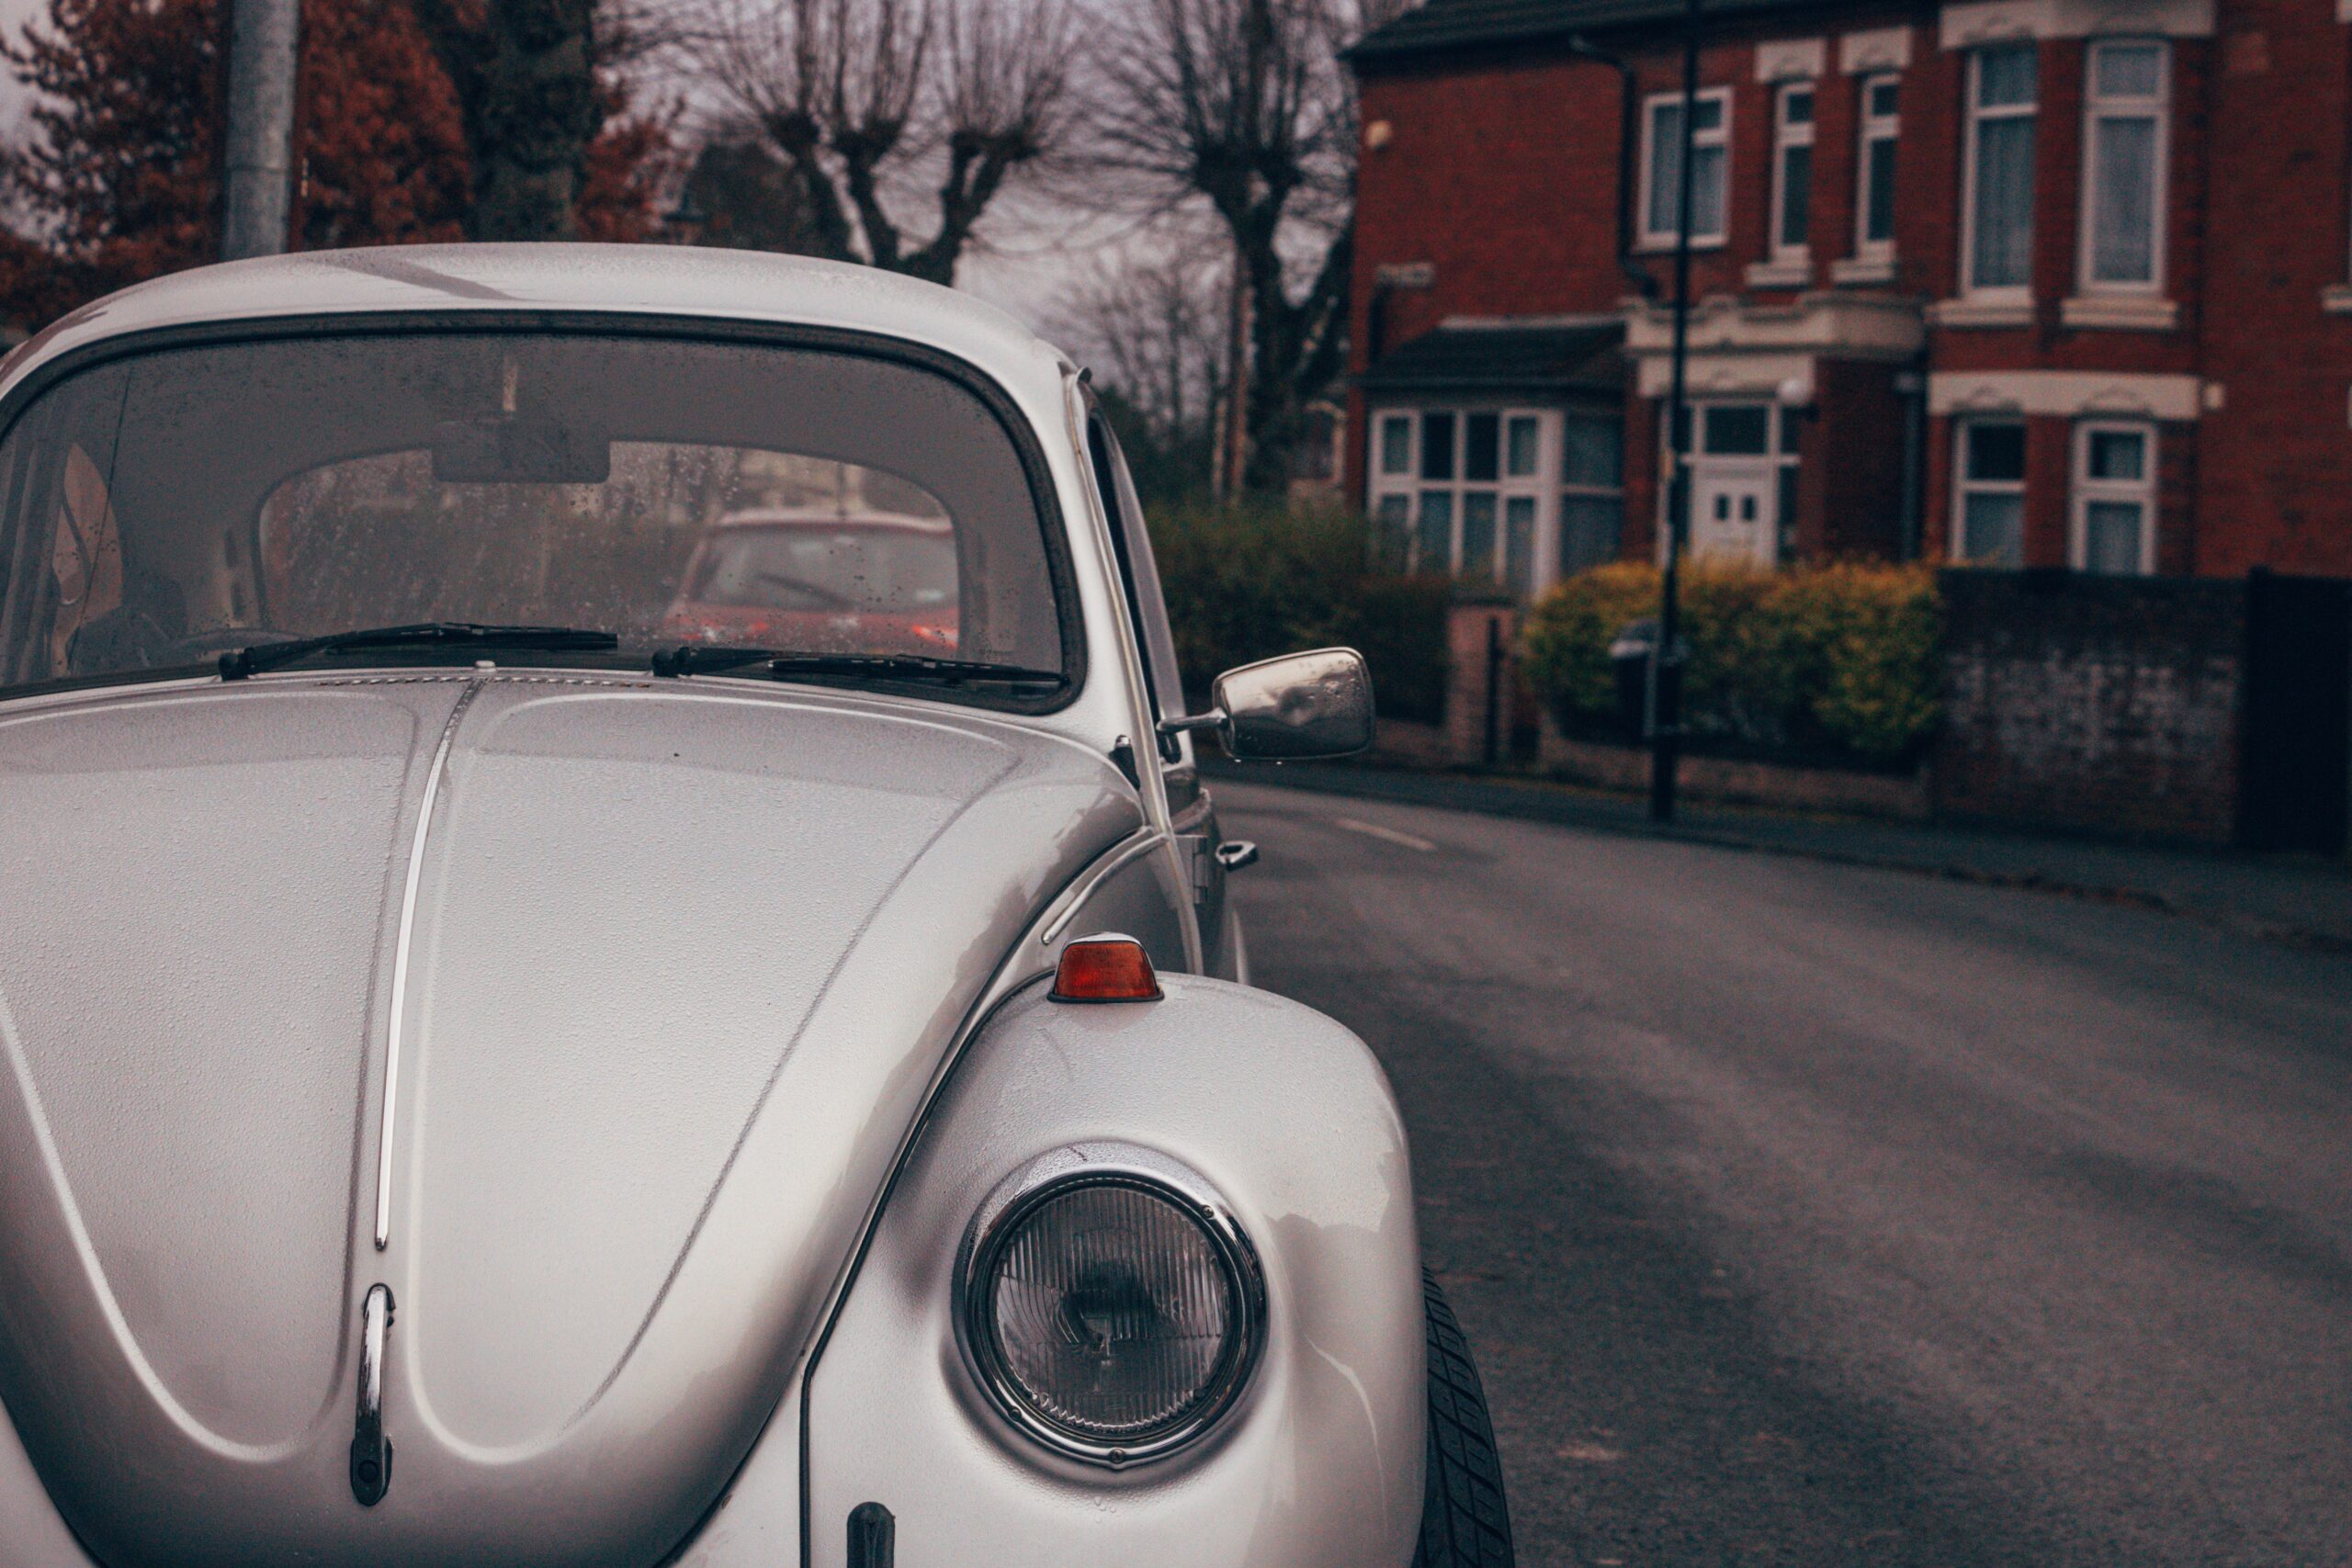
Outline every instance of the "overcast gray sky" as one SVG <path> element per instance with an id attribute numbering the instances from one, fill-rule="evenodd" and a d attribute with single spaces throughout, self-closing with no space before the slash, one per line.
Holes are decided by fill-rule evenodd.
<path id="1" fill-rule="evenodd" d="M 26 19 L 45 8 L 46 0 L 0 0 L 0 28 L 12 40 Z M 0 122 L 14 126 L 25 93 L 12 75 L 0 71 Z"/>
<path id="2" fill-rule="evenodd" d="M 968 255 L 960 270 L 959 286 L 1018 315 L 1034 327 L 1049 330 L 1067 279 L 1119 239 L 1116 226 L 1030 208 L 1023 211 L 1010 202 L 983 220 L 983 229 L 996 243 L 992 251 Z M 18 125 L 28 94 L 11 74 L 0 70 L 0 130 L 12 134 Z M 27 19 L 46 10 L 48 0 L 0 0 L 0 28 L 13 39 Z"/>

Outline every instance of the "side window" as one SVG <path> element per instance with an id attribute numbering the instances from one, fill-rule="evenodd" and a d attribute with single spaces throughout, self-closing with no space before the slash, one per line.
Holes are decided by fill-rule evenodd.
<path id="1" fill-rule="evenodd" d="M 1148 692 L 1158 718 L 1183 716 L 1185 705 L 1170 626 L 1140 503 L 1115 439 L 1099 416 L 1090 420 L 1090 441 L 1099 488 L 1112 512 L 1112 532 L 1132 621 L 1137 630 Z"/>
<path id="2" fill-rule="evenodd" d="M 63 470 L 52 529 L 51 570 L 55 582 L 59 613 L 51 633 L 51 671 L 59 673 L 76 673 L 76 640 L 88 631 L 106 626 L 125 604 L 125 575 L 121 535 L 107 480 L 87 451 L 78 442 L 70 448 Z"/>

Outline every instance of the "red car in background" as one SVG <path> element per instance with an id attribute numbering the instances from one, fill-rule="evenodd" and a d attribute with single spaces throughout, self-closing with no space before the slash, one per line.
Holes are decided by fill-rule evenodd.
<path id="1" fill-rule="evenodd" d="M 958 641 L 957 554 L 953 523 L 944 517 L 810 507 L 758 509 L 728 513 L 714 525 L 690 558 L 663 625 L 663 636 L 687 643 L 747 644 L 797 652 L 890 655 L 952 653 Z"/>

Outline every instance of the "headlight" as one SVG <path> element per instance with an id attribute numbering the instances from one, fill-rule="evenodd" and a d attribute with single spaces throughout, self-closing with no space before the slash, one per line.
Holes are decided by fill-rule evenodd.
<path id="1" fill-rule="evenodd" d="M 1204 1434 L 1238 1395 L 1250 1375 L 1261 1336 L 1264 1294 L 1255 1258 L 1238 1228 L 1215 1201 L 1146 1171 L 1094 1169 L 1066 1174 L 1023 1192 L 984 1224 L 966 1275 L 965 1335 L 980 1380 L 1007 1416 L 1032 1437 L 1070 1456 L 1114 1466 L 1161 1456 Z"/>

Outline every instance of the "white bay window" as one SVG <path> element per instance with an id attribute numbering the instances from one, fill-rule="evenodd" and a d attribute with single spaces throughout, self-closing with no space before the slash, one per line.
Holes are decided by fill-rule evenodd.
<path id="1" fill-rule="evenodd" d="M 1721 245 L 1726 238 L 1731 97 L 1727 88 L 1714 88 L 1699 93 L 1690 104 L 1690 243 L 1694 245 Z M 1643 244 L 1654 248 L 1675 244 L 1679 233 L 1684 100 L 1679 93 L 1652 96 L 1644 107 L 1641 203 Z"/>
<path id="2" fill-rule="evenodd" d="M 2079 425 L 2075 431 L 2071 548 L 2074 567 L 2090 572 L 2124 575 L 2147 574 L 2154 570 L 2155 455 L 2156 436 L 2153 426 L 2135 422 L 2091 421 Z"/>
<path id="3" fill-rule="evenodd" d="M 2026 427 L 2020 420 L 1977 418 L 1959 424 L 1952 555 L 1957 561 L 1994 567 L 2017 568 L 2024 565 L 2023 536 L 2026 468 Z"/>
<path id="4" fill-rule="evenodd" d="M 2096 41 L 2087 51 L 2082 215 L 2082 286 L 2086 291 L 2154 292 L 2161 286 L 2169 50 L 2162 40 Z"/>
<path id="5" fill-rule="evenodd" d="M 2038 60 L 2036 45 L 2030 42 L 1985 47 L 1970 57 L 1963 218 L 1963 292 L 1982 296 L 2030 298 L 2031 280 L 2035 131 L 2038 106 Z"/>
<path id="6" fill-rule="evenodd" d="M 1374 415 L 1370 502 L 1385 562 L 1389 568 L 1498 583 L 1524 599 L 1562 575 L 1615 557 L 1622 516 L 1619 423 L 1614 417 L 1558 410 L 1434 407 L 1383 410 Z"/>
<path id="7" fill-rule="evenodd" d="M 1618 558 L 1621 550 L 1623 516 L 1622 462 L 1623 440 L 1622 420 L 1613 415 L 1572 412 L 1564 417 L 1559 516 L 1556 532 L 1557 576 L 1562 577 Z"/>
<path id="8" fill-rule="evenodd" d="M 1856 180 L 1856 256 L 1871 260 L 1891 260 L 1894 250 L 1894 185 L 1896 152 L 1900 134 L 1899 78 L 1891 73 L 1866 76 L 1860 86 L 1859 146 Z"/>
<path id="9" fill-rule="evenodd" d="M 1777 94 L 1771 211 L 1771 246 L 1776 261 L 1803 262 L 1809 255 L 1811 189 L 1815 133 L 1815 88 L 1810 82 L 1786 85 Z"/>

